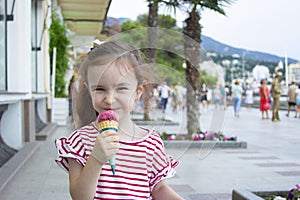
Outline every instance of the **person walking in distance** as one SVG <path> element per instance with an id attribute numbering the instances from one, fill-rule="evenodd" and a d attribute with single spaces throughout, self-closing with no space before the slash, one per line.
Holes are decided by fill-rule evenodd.
<path id="1" fill-rule="evenodd" d="M 295 92 L 298 87 L 297 86 L 294 81 L 292 81 L 290 86 L 289 87 L 287 95 L 288 110 L 287 111 L 286 116 L 289 117 L 289 114 L 291 110 L 291 107 L 294 107 L 295 111 L 295 118 L 297 117 L 296 112 L 296 94 Z"/>
<path id="2" fill-rule="evenodd" d="M 232 87 L 232 93 L 233 101 L 234 113 L 235 117 L 239 117 L 240 115 L 241 106 L 242 96 L 243 90 L 238 80 L 237 79 Z"/>
<path id="3" fill-rule="evenodd" d="M 296 109 L 295 107 L 296 111 L 296 116 L 295 114 L 296 118 L 298 116 L 300 119 L 300 85 L 299 83 L 298 87 L 295 92 L 296 96 Z"/>
<path id="4" fill-rule="evenodd" d="M 167 107 L 168 99 L 171 93 L 171 88 L 168 86 L 166 81 L 163 81 L 161 85 L 159 86 L 158 87 L 159 93 L 160 91 L 161 104 L 161 108 L 163 113 L 165 113 L 166 107 Z"/>
<path id="5" fill-rule="evenodd" d="M 268 110 L 270 110 L 271 109 L 270 100 L 269 90 L 266 84 L 266 80 L 264 79 L 262 80 L 261 81 L 261 86 L 259 92 L 260 90 L 260 110 L 262 114 L 262 119 L 269 119 Z M 265 117 L 264 115 L 265 112 Z"/>
<path id="6" fill-rule="evenodd" d="M 247 109 L 250 110 L 251 110 L 253 102 L 254 102 L 253 96 L 254 94 L 251 86 L 249 86 L 251 85 L 247 86 L 247 89 L 245 93 L 245 104 L 247 105 Z"/>

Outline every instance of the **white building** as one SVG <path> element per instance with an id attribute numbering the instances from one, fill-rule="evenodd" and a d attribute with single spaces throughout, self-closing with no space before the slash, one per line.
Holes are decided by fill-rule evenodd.
<path id="1" fill-rule="evenodd" d="M 0 24 L 0 39 L 1 43 L 0 48 L 0 144 L 0 152 L 9 149 L 13 151 L 18 151 L 26 144 L 36 140 L 36 135 L 49 124 L 48 111 L 50 107 L 47 103 L 47 99 L 50 93 L 50 78 L 48 48 L 49 38 L 47 28 L 43 25 L 49 26 L 49 22 L 50 8 L 47 1 L 29 0 L 16 1 L 10 0 L 0 1 L 0 11 L 1 15 Z"/>
<path id="2" fill-rule="evenodd" d="M 293 81 L 299 84 L 300 82 L 300 62 L 299 62 L 295 64 L 292 64 L 288 65 L 288 74 L 289 78 L 288 79 L 290 84 Z"/>
<path id="3" fill-rule="evenodd" d="M 261 65 L 257 65 L 253 68 L 252 72 L 254 80 L 255 79 L 259 81 L 263 79 L 267 79 L 271 76 L 270 75 L 268 67 Z"/>
<path id="4" fill-rule="evenodd" d="M 1 0 L 0 3 L 0 156 L 0 170 L 2 165 L 17 154 L 29 144 L 35 144 L 35 141 L 41 139 L 41 134 L 50 127 L 55 127 L 55 124 L 51 123 L 52 110 L 51 79 L 50 71 L 49 40 L 48 28 L 50 27 L 51 3 L 56 0 Z M 92 3 L 88 1 L 64 0 L 59 0 L 59 4 L 62 16 L 74 33 L 75 36 L 88 35 L 94 39 L 100 35 L 111 0 L 93 0 Z M 3 180 L 0 180 L 0 189 Z"/>
<path id="5" fill-rule="evenodd" d="M 200 68 L 201 72 L 202 70 L 206 71 L 208 75 L 212 76 L 217 77 L 218 81 L 217 80 L 217 84 L 225 85 L 225 71 L 223 67 L 222 69 L 222 66 L 216 64 L 212 61 L 204 61 L 204 62 L 200 64 Z"/>

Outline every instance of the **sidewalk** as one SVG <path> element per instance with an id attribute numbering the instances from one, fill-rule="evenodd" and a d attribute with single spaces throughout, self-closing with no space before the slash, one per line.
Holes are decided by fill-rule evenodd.
<path id="1" fill-rule="evenodd" d="M 215 128 L 221 128 L 226 136 L 237 136 L 238 141 L 247 141 L 247 149 L 239 149 L 193 148 L 183 148 L 175 149 L 166 147 L 168 154 L 171 154 L 176 159 L 180 161 L 175 177 L 167 181 L 170 186 L 187 200 L 230 200 L 232 189 L 266 190 L 274 189 L 281 190 L 288 190 L 300 183 L 300 119 L 296 119 L 292 117 L 287 118 L 284 111 L 280 113 L 281 118 L 281 122 L 274 123 L 269 120 L 262 120 L 260 111 L 256 109 L 249 111 L 243 108 L 239 118 L 234 117 L 232 107 L 229 107 L 223 114 L 218 112 L 214 114 L 213 109 L 207 111 L 201 114 L 200 121 L 201 130 L 212 130 Z M 24 200 L 66 200 L 70 199 L 68 191 L 68 175 L 55 164 L 56 153 L 54 145 L 54 139 L 63 136 L 67 136 L 71 131 L 70 126 L 58 126 L 54 133 L 50 135 L 46 141 L 41 142 L 37 150 L 20 169 L 12 179 L 0 193 L 1 200 L 21 199 Z M 157 129 L 164 130 L 168 133 L 178 132 L 186 130 L 186 116 L 181 113 L 175 113 L 168 111 L 165 118 L 179 122 L 179 125 L 170 127 L 160 125 Z M 153 115 L 160 116 L 159 111 Z"/>

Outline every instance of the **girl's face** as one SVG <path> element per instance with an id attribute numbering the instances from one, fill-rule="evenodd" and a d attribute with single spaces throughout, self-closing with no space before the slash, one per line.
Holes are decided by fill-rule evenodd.
<path id="1" fill-rule="evenodd" d="M 94 66 L 89 68 L 87 76 L 88 78 L 88 85 L 91 96 L 94 109 L 99 113 L 106 110 L 113 110 L 119 115 L 120 119 L 125 117 L 129 117 L 136 99 L 140 98 L 143 90 L 142 86 L 138 86 L 138 82 L 132 69 L 122 66 L 118 66 L 118 63 L 113 63 L 108 66 Z"/>

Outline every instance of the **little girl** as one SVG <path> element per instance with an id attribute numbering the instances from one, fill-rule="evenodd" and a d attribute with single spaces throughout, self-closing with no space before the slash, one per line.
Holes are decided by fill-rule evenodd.
<path id="1" fill-rule="evenodd" d="M 55 143 L 59 156 L 55 161 L 69 173 L 70 195 L 75 200 L 102 199 L 182 199 L 163 181 L 175 174 L 174 168 L 179 164 L 166 154 L 163 143 L 157 132 L 153 128 L 149 130 L 135 125 L 131 119 L 130 114 L 136 101 L 140 98 L 143 92 L 143 83 L 149 75 L 149 70 L 143 70 L 142 58 L 140 52 L 130 45 L 120 41 L 108 41 L 94 47 L 79 68 L 78 83 L 73 99 L 73 112 L 76 129 L 69 137 L 57 139 Z M 113 110 L 119 117 L 119 124 L 118 133 L 108 130 L 99 134 L 96 122 L 97 114 L 107 110 Z M 116 153 L 116 168 L 115 177 L 111 172 L 108 160 Z"/>

